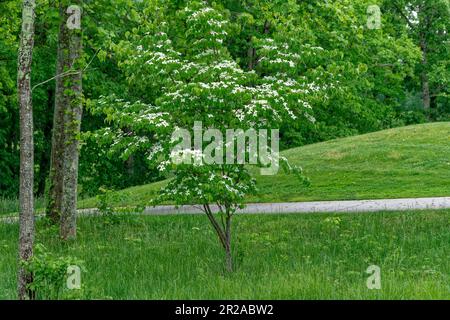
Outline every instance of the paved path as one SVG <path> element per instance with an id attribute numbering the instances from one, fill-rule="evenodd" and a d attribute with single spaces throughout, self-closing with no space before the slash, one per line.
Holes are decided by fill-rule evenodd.
<path id="1" fill-rule="evenodd" d="M 280 214 L 303 213 L 328 212 L 365 212 L 388 211 L 420 210 L 431 209 L 443 209 L 450 208 L 450 197 L 442 197 L 438 198 L 424 198 L 402 199 L 363 200 L 355 201 L 331 201 L 309 202 L 275 203 L 270 203 L 248 204 L 245 209 L 239 211 L 239 213 L 256 214 Z M 183 214 L 197 214 L 202 212 L 198 206 L 183 206 L 177 209 L 173 206 L 159 206 L 155 207 L 149 207 L 145 209 L 144 214 L 158 214 L 158 215 L 179 213 Z M 213 207 L 213 211 L 217 211 L 217 207 Z"/>
<path id="2" fill-rule="evenodd" d="M 255 214 L 290 214 L 313 213 L 325 212 L 360 213 L 366 212 L 389 211 L 420 210 L 425 210 L 450 209 L 450 197 L 436 197 L 434 198 L 420 198 L 398 199 L 364 200 L 338 201 L 303 202 L 281 203 L 268 203 L 248 204 L 245 209 L 239 211 L 238 213 Z M 150 215 L 191 214 L 203 214 L 199 206 L 181 206 L 178 209 L 171 205 L 164 206 L 147 207 L 143 214 Z M 97 209 L 82 209 L 78 211 L 80 215 L 93 215 L 97 213 Z M 18 221 L 17 217 L 12 217 L 8 218 L 0 218 L 0 222 L 13 223 Z M 212 206 L 213 211 L 217 211 L 217 207 Z"/>

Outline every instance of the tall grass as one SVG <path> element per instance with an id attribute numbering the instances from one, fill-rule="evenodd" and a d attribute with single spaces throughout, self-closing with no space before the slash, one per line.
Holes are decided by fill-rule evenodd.
<path id="1" fill-rule="evenodd" d="M 4 198 L 0 197 L 0 215 L 11 214 L 13 214 L 19 212 L 19 200 L 15 198 Z M 40 210 L 44 208 L 45 206 L 45 201 L 43 197 L 37 197 L 39 198 L 35 198 L 35 208 L 36 210 Z"/>
<path id="2" fill-rule="evenodd" d="M 54 254 L 60 256 L 72 256 L 82 259 L 87 270 L 82 276 L 83 298 L 144 299 L 450 299 L 450 211 L 398 212 L 351 214 L 266 215 L 237 216 L 234 225 L 234 245 L 235 272 L 227 275 L 224 271 L 224 254 L 205 216 L 123 216 L 111 224 L 100 217 L 83 217 L 79 219 L 78 239 L 73 242 L 61 243 L 57 233 L 43 227 L 43 221 L 39 221 L 36 242 L 42 243 Z M 18 224 L 0 224 L 0 299 L 14 299 L 16 295 L 17 248 Z M 378 265 L 381 269 L 381 290 L 369 290 L 366 285 L 367 277 L 366 271 L 369 265 Z"/>

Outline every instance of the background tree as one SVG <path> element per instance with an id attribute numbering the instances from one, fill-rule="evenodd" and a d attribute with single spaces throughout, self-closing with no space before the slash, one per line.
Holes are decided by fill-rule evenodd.
<path id="1" fill-rule="evenodd" d="M 449 58 L 449 35 L 450 5 L 447 0 L 396 0 L 386 3 L 386 7 L 390 9 L 393 15 L 403 24 L 401 27 L 406 28 L 408 33 L 420 49 L 422 57 L 420 61 L 417 65 L 417 73 L 420 79 L 421 96 L 423 108 L 428 111 L 433 108 L 435 115 L 438 108 L 448 112 L 450 107 L 448 97 L 448 92 L 450 76 Z"/>
<path id="2" fill-rule="evenodd" d="M 31 74 L 32 58 L 34 42 L 35 6 L 35 0 L 24 0 L 22 10 L 22 27 L 18 57 L 18 74 L 17 81 L 19 98 L 20 114 L 20 185 L 19 246 L 19 255 L 20 263 L 30 260 L 33 254 L 34 234 L 34 196 L 33 192 L 34 174 L 33 116 L 31 82 Z M 33 298 L 31 293 L 27 287 L 32 281 L 32 275 L 25 270 L 21 264 L 18 275 L 18 293 L 19 299 Z"/>
<path id="3" fill-rule="evenodd" d="M 12 198 L 17 197 L 19 188 L 19 110 L 17 100 L 17 90 L 15 78 L 17 78 L 17 52 L 19 42 L 21 5 L 21 1 L 1 1 L 0 6 L 0 18 L 1 22 L 0 41 L 0 92 L 0 197 Z M 54 87 L 53 82 L 42 83 L 55 75 L 53 60 L 55 62 L 56 42 L 57 10 L 53 7 L 54 2 L 41 1 L 35 10 L 36 14 L 33 57 L 33 77 L 32 81 L 34 130 L 35 178 L 34 191 L 37 196 L 43 196 L 45 189 L 45 184 L 48 174 L 51 145 L 52 110 L 54 103 Z"/>
<path id="4" fill-rule="evenodd" d="M 19 118 L 19 112 L 17 96 L 17 56 L 19 41 L 18 42 L 21 22 L 21 1 L 15 1 L 7 2 L 3 1 L 0 4 L 0 106 L 0 197 L 17 197 L 19 188 Z"/>

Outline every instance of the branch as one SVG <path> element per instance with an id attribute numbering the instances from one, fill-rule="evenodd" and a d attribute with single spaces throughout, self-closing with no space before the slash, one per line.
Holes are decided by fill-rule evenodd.
<path id="1" fill-rule="evenodd" d="M 393 1 L 393 4 L 394 6 L 400 14 L 405 20 L 410 27 L 411 29 L 415 29 L 416 27 L 409 19 L 403 11 L 396 2 L 397 1 Z"/>
<path id="2" fill-rule="evenodd" d="M 224 248 L 226 248 L 226 237 L 223 230 L 222 230 L 214 217 L 208 204 L 204 205 L 203 204 L 204 211 L 215 229 L 221 243 Z"/>
<path id="3" fill-rule="evenodd" d="M 39 83 L 32 87 L 31 91 L 34 91 L 34 89 L 51 81 L 57 79 L 61 77 L 65 77 L 66 76 L 79 74 L 85 72 L 93 61 L 95 57 L 96 57 L 100 50 L 99 48 L 97 51 L 86 66 L 81 70 L 80 71 L 74 70 L 69 70 L 55 76 L 40 83 Z"/>
<path id="4" fill-rule="evenodd" d="M 378 67 L 382 68 L 391 67 L 395 67 L 398 65 L 394 63 L 380 63 L 378 64 L 373 65 L 373 67 Z M 401 65 L 402 65 L 406 64 L 403 62 L 398 63 Z"/>
<path id="5" fill-rule="evenodd" d="M 219 209 L 220 213 L 221 221 L 223 230 L 225 230 L 225 226 L 224 215 L 223 209 L 220 203 L 219 202 L 218 200 L 216 203 Z"/>
<path id="6" fill-rule="evenodd" d="M 70 70 L 65 72 L 64 72 L 55 76 L 40 83 L 39 83 L 32 87 L 31 91 L 33 91 L 38 87 L 47 83 L 58 78 L 63 77 L 70 75 L 75 75 L 81 73 L 81 71 L 76 71 Z"/>

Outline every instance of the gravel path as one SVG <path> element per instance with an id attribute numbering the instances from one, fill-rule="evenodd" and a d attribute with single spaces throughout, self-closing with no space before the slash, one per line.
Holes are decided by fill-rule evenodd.
<path id="1" fill-rule="evenodd" d="M 420 198 L 398 199 L 362 200 L 338 201 L 302 202 L 280 203 L 268 203 L 248 204 L 245 209 L 239 211 L 238 213 L 255 214 L 291 214 L 310 213 L 327 212 L 358 213 L 384 211 L 424 210 L 450 209 L 450 197 L 436 197 L 434 198 Z M 147 207 L 143 214 L 150 215 L 191 214 L 203 214 L 199 206 L 181 206 L 178 209 L 171 205 L 164 206 Z M 82 209 L 78 211 L 80 215 L 93 215 L 97 213 L 97 209 Z M 18 217 L 8 217 L 6 218 L 0 218 L 0 222 L 7 223 L 14 223 L 18 221 Z M 217 207 L 212 206 L 213 211 L 217 211 Z"/>

